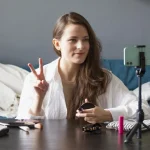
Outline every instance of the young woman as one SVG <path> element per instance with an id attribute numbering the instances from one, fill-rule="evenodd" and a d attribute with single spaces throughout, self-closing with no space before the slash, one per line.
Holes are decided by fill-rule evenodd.
<path id="1" fill-rule="evenodd" d="M 120 115 L 123 115 L 126 119 L 135 117 L 137 108 L 137 97 L 133 93 L 129 92 L 123 83 L 115 76 L 112 73 L 101 67 L 100 55 L 102 47 L 89 23 L 84 17 L 77 13 L 71 12 L 60 17 L 56 23 L 53 32 L 53 43 L 54 49 L 57 54 L 59 58 L 48 64 L 44 66 L 40 57 L 39 60 L 39 69 L 35 70 L 32 65 L 33 64 L 28 64 L 31 72 L 26 78 L 21 96 L 17 119 L 18 118 L 22 119 L 25 118 L 40 118 L 44 117 L 46 119 L 60 119 L 67 118 L 69 119 L 77 117 L 83 117 L 87 121 L 91 123 L 102 122 L 108 121 L 117 120 Z M 78 111 L 79 106 L 88 101 L 92 103 L 97 107 L 91 109 L 83 110 L 82 112 Z M 143 102 L 143 109 L 147 118 L 149 113 L 150 115 L 150 110 L 148 104 Z"/>

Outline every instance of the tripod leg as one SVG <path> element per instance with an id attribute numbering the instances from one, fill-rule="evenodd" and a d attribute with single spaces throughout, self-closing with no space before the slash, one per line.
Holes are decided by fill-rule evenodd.
<path id="1" fill-rule="evenodd" d="M 150 127 L 143 123 L 141 124 L 148 130 L 150 130 Z"/>
<path id="2" fill-rule="evenodd" d="M 140 124 L 138 129 L 137 132 L 137 138 L 140 139 L 141 139 L 142 136 L 141 131 L 141 124 Z"/>
<path id="3" fill-rule="evenodd" d="M 141 125 L 142 125 L 148 130 L 150 130 L 150 129 L 147 125 L 142 122 L 139 127 L 137 134 L 137 138 L 141 139 L 140 138 L 142 137 L 141 130 Z"/>
<path id="4" fill-rule="evenodd" d="M 128 136 L 127 135 L 125 142 L 124 140 L 125 143 L 129 142 L 132 138 L 133 136 L 136 132 L 139 127 L 140 123 L 136 123 L 132 130 L 130 132 Z"/>

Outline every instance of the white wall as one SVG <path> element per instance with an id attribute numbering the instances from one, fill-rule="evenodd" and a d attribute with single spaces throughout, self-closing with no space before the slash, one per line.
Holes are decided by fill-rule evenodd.
<path id="1" fill-rule="evenodd" d="M 0 63 L 9 63 L 19 65 L 25 65 L 29 62 L 36 64 L 38 57 L 42 57 L 45 63 L 51 62 L 57 57 L 53 51 L 51 42 L 52 38 L 52 32 L 55 22 L 59 16 L 70 11 L 75 11 L 81 14 L 86 17 L 91 24 L 96 33 L 98 37 L 102 42 L 103 46 L 103 56 L 106 58 L 123 58 L 123 48 L 128 45 L 145 44 L 150 45 L 150 0 L 0 0 Z"/>

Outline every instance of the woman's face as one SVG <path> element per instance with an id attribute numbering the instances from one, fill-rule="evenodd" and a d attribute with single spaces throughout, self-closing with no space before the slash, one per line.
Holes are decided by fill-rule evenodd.
<path id="1" fill-rule="evenodd" d="M 84 26 L 80 25 L 70 24 L 65 27 L 64 32 L 61 38 L 58 43 L 58 47 L 57 49 L 61 51 L 61 61 L 64 61 L 68 63 L 78 64 L 82 64 L 85 60 L 88 54 L 90 46 L 89 41 L 89 36 L 87 30 Z"/>

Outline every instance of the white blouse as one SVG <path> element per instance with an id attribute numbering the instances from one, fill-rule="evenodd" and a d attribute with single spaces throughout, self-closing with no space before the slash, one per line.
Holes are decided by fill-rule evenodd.
<path id="1" fill-rule="evenodd" d="M 52 62 L 46 65 L 45 65 L 43 69 L 46 81 L 49 83 L 49 87 L 42 104 L 41 116 L 31 116 L 28 112 L 32 104 L 32 103 L 35 99 L 36 95 L 33 85 L 35 81 L 34 75 L 32 73 L 28 74 L 25 80 L 20 100 L 17 119 L 28 119 L 35 118 L 56 119 L 62 119 L 66 118 L 67 114 L 67 111 L 65 99 L 63 91 L 62 81 L 58 72 L 58 60 L 60 59 L 57 59 Z M 99 106 L 110 111 L 114 120 L 118 120 L 118 119 L 120 115 L 124 116 L 125 119 L 135 118 L 136 116 L 136 111 L 138 107 L 138 100 L 136 96 L 130 91 L 127 88 L 119 78 L 112 74 L 112 79 L 107 88 L 106 92 L 98 97 L 97 102 Z M 150 118 L 150 108 L 147 102 L 146 101 L 142 101 L 142 108 L 145 114 L 145 120 L 146 118 Z M 39 69 L 36 70 L 39 71 Z"/>

